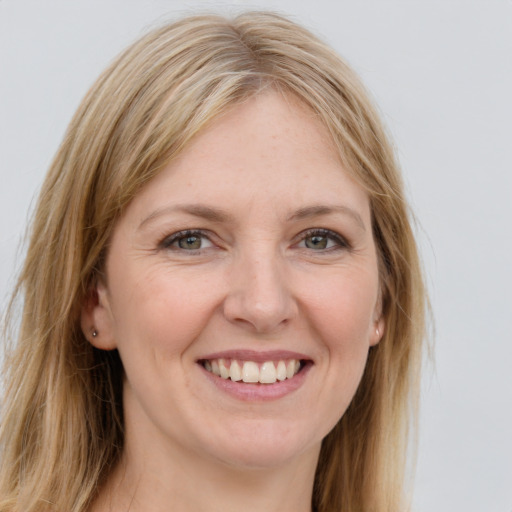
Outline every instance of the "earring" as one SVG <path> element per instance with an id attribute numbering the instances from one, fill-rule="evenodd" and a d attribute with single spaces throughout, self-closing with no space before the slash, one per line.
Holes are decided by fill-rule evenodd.
<path id="1" fill-rule="evenodd" d="M 92 337 L 95 338 L 98 336 L 98 332 L 95 328 L 92 333 Z"/>
<path id="2" fill-rule="evenodd" d="M 378 327 L 376 329 L 376 333 L 377 337 L 380 337 L 380 331 Z"/>

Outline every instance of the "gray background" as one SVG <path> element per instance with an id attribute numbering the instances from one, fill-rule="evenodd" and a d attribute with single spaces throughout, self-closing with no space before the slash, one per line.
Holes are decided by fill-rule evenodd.
<path id="1" fill-rule="evenodd" d="M 263 0 L 253 2 L 125 0 L 76 0 L 72 1 L 0 0 L 0 295 L 3 306 L 22 252 L 20 242 L 34 197 L 71 116 L 88 87 L 118 51 L 149 28 L 199 8 L 230 13 L 242 8 L 268 8 L 286 13 L 324 37 L 357 69 L 373 94 L 394 137 L 405 174 L 408 193 L 419 220 L 418 228 L 436 322 L 435 367 L 431 365 L 424 377 L 420 440 L 415 498 L 416 512 L 512 512 L 512 338 L 511 331 L 512 175 L 510 162 L 512 105 L 512 0 L 337 1 Z"/>

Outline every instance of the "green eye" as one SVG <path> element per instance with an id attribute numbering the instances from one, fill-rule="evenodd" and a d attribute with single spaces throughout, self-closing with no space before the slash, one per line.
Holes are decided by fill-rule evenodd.
<path id="1" fill-rule="evenodd" d="M 329 239 L 324 235 L 313 235 L 305 238 L 304 241 L 306 248 L 317 250 L 326 249 L 328 246 Z"/>
<path id="2" fill-rule="evenodd" d="M 191 231 L 187 230 L 175 233 L 164 239 L 160 246 L 164 249 L 167 249 L 177 251 L 198 251 L 214 246 L 206 234 L 200 231 Z"/>
<path id="3" fill-rule="evenodd" d="M 202 237 L 194 235 L 184 237 L 177 239 L 177 244 L 179 248 L 187 250 L 199 250 L 202 246 Z"/>
<path id="4" fill-rule="evenodd" d="M 299 244 L 300 247 L 314 251 L 326 251 L 340 249 L 348 249 L 350 246 L 346 239 L 337 233 L 326 229 L 312 229 L 302 234 L 302 239 Z"/>

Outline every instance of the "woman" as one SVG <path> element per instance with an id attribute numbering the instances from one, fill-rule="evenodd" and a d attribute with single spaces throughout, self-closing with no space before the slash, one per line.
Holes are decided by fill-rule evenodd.
<path id="1" fill-rule="evenodd" d="M 387 137 L 359 81 L 338 56 L 310 33 L 282 17 L 266 13 L 248 13 L 231 20 L 216 16 L 194 16 L 154 31 L 126 50 L 101 76 L 79 108 L 47 176 L 33 220 L 30 245 L 17 290 L 24 302 L 17 344 L 7 359 L 1 438 L 0 511 L 86 511 L 193 510 L 404 511 L 405 452 L 410 414 L 416 399 L 425 303 L 423 284 L 400 176 Z"/>

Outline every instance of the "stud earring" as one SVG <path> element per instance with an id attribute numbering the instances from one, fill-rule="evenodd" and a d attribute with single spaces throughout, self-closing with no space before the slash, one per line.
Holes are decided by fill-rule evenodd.
<path id="1" fill-rule="evenodd" d="M 377 337 L 380 337 L 380 331 L 378 327 L 376 329 L 376 333 Z"/>
<path id="2" fill-rule="evenodd" d="M 95 328 L 92 333 L 92 337 L 95 338 L 98 336 L 98 332 Z"/>

